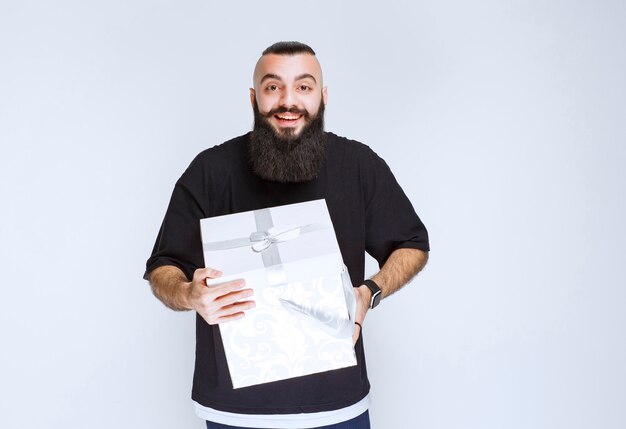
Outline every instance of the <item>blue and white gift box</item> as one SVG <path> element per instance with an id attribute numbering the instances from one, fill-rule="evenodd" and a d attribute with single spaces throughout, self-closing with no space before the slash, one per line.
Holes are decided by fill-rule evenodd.
<path id="1" fill-rule="evenodd" d="M 223 271 L 223 276 L 209 282 L 209 286 L 241 278 L 245 279 L 246 285 L 254 290 L 255 308 L 247 311 L 244 318 L 219 325 L 233 387 L 238 388 L 297 377 L 357 365 L 351 337 L 354 330 L 355 297 L 348 273 L 344 265 L 325 200 L 312 201 L 210 218 L 201 220 L 201 227 L 205 265 Z"/>

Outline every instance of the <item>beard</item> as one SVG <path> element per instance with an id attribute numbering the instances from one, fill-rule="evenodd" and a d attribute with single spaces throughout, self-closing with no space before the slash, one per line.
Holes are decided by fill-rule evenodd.
<path id="1" fill-rule="evenodd" d="M 315 116 L 311 118 L 309 112 L 305 110 L 281 108 L 275 109 L 264 115 L 259 112 L 256 100 L 254 100 L 254 128 L 248 142 L 248 151 L 252 168 L 255 174 L 266 180 L 287 183 L 307 182 L 316 178 L 326 157 L 324 127 L 324 105 L 322 101 Z M 276 131 L 267 119 L 274 115 L 287 112 L 302 114 L 306 122 L 300 133 L 296 136 L 293 129 L 285 128 L 280 132 Z"/>

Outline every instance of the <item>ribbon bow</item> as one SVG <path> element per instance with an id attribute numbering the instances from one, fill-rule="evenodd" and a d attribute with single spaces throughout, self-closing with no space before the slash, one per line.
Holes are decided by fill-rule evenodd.
<path id="1" fill-rule="evenodd" d="M 302 227 L 290 225 L 284 225 L 282 226 L 277 226 L 269 228 L 267 231 L 258 231 L 251 234 L 249 239 L 252 244 L 251 247 L 254 252 L 259 253 L 269 248 L 273 244 L 287 241 L 298 238 L 300 235 Z"/>

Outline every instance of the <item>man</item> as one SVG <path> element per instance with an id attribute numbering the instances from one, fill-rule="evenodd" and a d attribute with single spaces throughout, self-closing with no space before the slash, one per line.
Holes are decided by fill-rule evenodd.
<path id="1" fill-rule="evenodd" d="M 405 284 L 425 266 L 429 252 L 428 236 L 425 228 L 385 163 L 365 145 L 323 131 L 324 108 L 328 99 L 320 65 L 312 48 L 297 42 L 279 42 L 266 49 L 256 65 L 250 97 L 255 119 L 252 132 L 202 152 L 191 164 L 177 183 L 146 271 L 155 296 L 173 310 L 196 310 L 196 360 L 192 395 L 198 415 L 207 420 L 207 428 L 253 427 L 258 428 L 369 428 L 369 383 L 367 378 L 361 330 L 367 311 Z M 220 277 L 219 267 L 211 267 L 211 261 L 204 261 L 198 219 L 325 198 L 344 261 L 349 271 L 357 300 L 357 310 L 354 337 L 357 366 L 238 389 L 232 389 L 218 325 L 244 317 L 254 306 L 253 285 L 245 285 L 242 279 L 207 288 L 206 280 Z M 364 251 L 377 259 L 382 268 L 371 280 L 364 280 Z"/>

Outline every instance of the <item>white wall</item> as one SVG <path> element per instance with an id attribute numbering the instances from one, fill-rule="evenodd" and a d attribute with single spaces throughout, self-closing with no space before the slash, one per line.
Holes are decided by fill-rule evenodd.
<path id="1" fill-rule="evenodd" d="M 369 315 L 365 329 L 369 369 L 373 387 L 372 425 L 376 428 L 623 428 L 626 424 L 626 318 L 624 314 L 626 275 L 619 263 L 625 254 L 626 70 L 626 10 L 620 1 L 408 1 L 374 5 L 357 1 L 296 3 L 183 1 L 40 1 L 0 2 L 0 246 L 1 281 L 0 428 L 202 428 L 189 402 L 193 356 L 193 314 L 169 312 L 153 297 L 141 277 L 174 183 L 196 152 L 249 130 L 252 120 L 248 98 L 252 67 L 263 48 L 278 40 L 301 39 L 317 49 L 329 88 L 328 129 L 367 143 L 388 161 L 428 227 L 432 242 L 431 263 L 418 280 Z"/>

